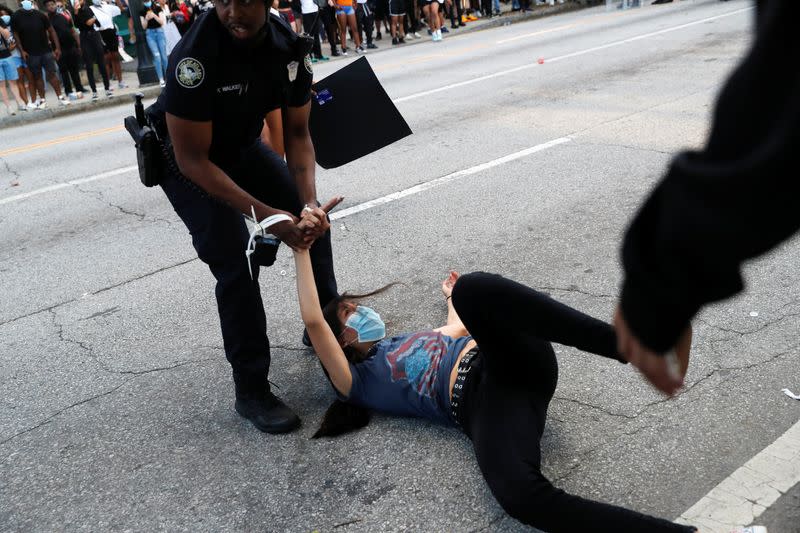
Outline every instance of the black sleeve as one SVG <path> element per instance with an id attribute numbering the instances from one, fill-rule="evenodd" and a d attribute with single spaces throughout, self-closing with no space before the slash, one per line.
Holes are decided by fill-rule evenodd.
<path id="1" fill-rule="evenodd" d="M 213 116 L 213 101 L 215 93 L 214 72 L 214 61 L 206 59 L 207 55 L 189 49 L 174 57 L 170 57 L 166 78 L 166 86 L 164 90 L 164 111 L 183 119 L 202 122 L 211 121 Z"/>
<path id="2" fill-rule="evenodd" d="M 46 30 L 50 29 L 52 25 L 49 18 L 45 13 L 39 12 L 39 14 L 41 18 Z"/>
<path id="3" fill-rule="evenodd" d="M 666 176 L 658 185 L 637 214 L 626 234 L 622 250 L 625 277 L 621 299 L 622 310 L 634 334 L 648 347 L 658 352 L 668 351 L 691 319 L 704 304 L 732 296 L 744 287 L 739 269 L 744 261 L 764 253 L 792 235 L 800 228 L 800 114 L 800 70 L 796 66 L 796 58 L 800 56 L 800 43 L 794 26 L 800 17 L 800 2 L 759 2 L 756 40 L 746 59 L 735 71 L 719 95 L 709 139 L 704 150 L 680 154 L 673 161 Z"/>
<path id="4" fill-rule="evenodd" d="M 87 23 L 92 17 L 94 15 L 86 8 L 81 8 L 75 15 L 76 26 L 80 29 L 86 30 L 88 28 Z"/>

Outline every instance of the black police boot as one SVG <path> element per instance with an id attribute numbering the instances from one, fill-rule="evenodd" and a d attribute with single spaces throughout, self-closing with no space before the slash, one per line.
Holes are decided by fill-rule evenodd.
<path id="1" fill-rule="evenodd" d="M 300 419 L 292 410 L 270 391 L 268 384 L 261 384 L 257 386 L 236 382 L 235 387 L 236 394 L 235 409 L 240 415 L 249 420 L 255 427 L 264 432 L 274 434 L 286 433 L 300 427 Z"/>

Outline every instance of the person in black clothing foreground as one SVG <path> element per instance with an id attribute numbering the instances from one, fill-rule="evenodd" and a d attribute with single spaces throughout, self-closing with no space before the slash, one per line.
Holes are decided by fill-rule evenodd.
<path id="1" fill-rule="evenodd" d="M 312 72 L 310 57 L 311 42 L 297 34 L 278 17 L 269 17 L 269 6 L 261 0 L 216 0 L 214 9 L 200 15 L 171 53 L 165 89 L 147 113 L 165 143 L 170 163 L 160 186 L 189 231 L 199 258 L 208 265 L 217 282 L 215 290 L 226 356 L 232 367 L 236 398 L 235 409 L 262 431 L 273 433 L 289 432 L 299 426 L 300 419 L 272 393 L 267 379 L 270 361 L 270 344 L 267 336 L 265 312 L 258 282 L 259 265 L 252 265 L 252 279 L 245 254 L 249 235 L 243 216 L 253 209 L 258 220 L 280 213 L 291 219 L 272 226 L 269 231 L 292 248 L 310 248 L 322 304 L 337 296 L 328 224 L 302 230 L 297 224 L 308 219 L 318 207 L 315 183 L 315 155 L 308 128 L 311 94 Z M 267 112 L 281 108 L 287 162 L 259 140 Z"/>
<path id="2" fill-rule="evenodd" d="M 755 40 L 747 56 L 734 72 L 719 95 L 709 138 L 703 150 L 682 153 L 675 157 L 667 173 L 637 213 L 627 231 L 621 252 L 625 275 L 615 322 L 620 351 L 659 390 L 671 395 L 681 387 L 684 376 L 670 371 L 668 362 L 662 355 L 672 348 L 693 317 L 706 304 L 730 297 L 744 289 L 740 271 L 743 261 L 765 253 L 794 234 L 800 227 L 800 208 L 796 205 L 800 196 L 800 72 L 794 60 L 800 56 L 800 40 L 796 35 L 796 24 L 800 17 L 800 3 L 795 0 L 758 0 L 756 8 Z"/>

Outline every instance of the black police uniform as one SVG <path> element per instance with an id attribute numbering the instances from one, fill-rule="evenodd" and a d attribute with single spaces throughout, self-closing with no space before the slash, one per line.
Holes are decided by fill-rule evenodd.
<path id="1" fill-rule="evenodd" d="M 164 113 L 194 121 L 212 121 L 211 160 L 242 188 L 267 205 L 299 215 L 303 206 L 296 186 L 283 159 L 265 146 L 260 139 L 264 116 L 271 110 L 282 107 L 301 107 L 309 101 L 312 78 L 310 59 L 297 53 L 297 36 L 280 20 L 269 15 L 264 42 L 251 50 L 236 44 L 219 20 L 215 10 L 210 10 L 199 17 L 171 53 L 165 88 L 157 102 L 146 111 L 162 138 L 166 133 Z M 237 390 L 264 388 L 269 368 L 270 352 L 264 309 L 257 281 L 252 281 L 244 253 L 249 235 L 241 213 L 206 194 L 179 172 L 167 137 L 168 158 L 173 159 L 160 186 L 189 230 L 199 258 L 208 265 L 217 282 L 216 293 L 226 356 L 232 367 Z M 329 232 L 316 241 L 310 252 L 321 303 L 325 304 L 337 295 Z M 253 264 L 253 276 L 257 279 L 258 267 Z"/>

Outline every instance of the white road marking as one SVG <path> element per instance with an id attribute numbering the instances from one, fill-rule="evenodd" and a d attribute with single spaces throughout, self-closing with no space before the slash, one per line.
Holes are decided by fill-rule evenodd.
<path id="1" fill-rule="evenodd" d="M 752 10 L 752 7 L 743 8 L 719 15 L 714 16 L 644 34 L 567 54 L 550 58 L 545 58 L 545 64 L 580 56 L 601 50 L 626 44 L 659 35 L 679 30 Z M 429 90 L 394 99 L 393 103 L 399 103 L 460 87 L 503 76 L 540 66 L 538 62 L 532 63 L 455 83 Z"/>
<path id="2" fill-rule="evenodd" d="M 544 143 L 465 169 L 413 186 L 409 188 L 374 199 L 342 210 L 334 213 L 330 216 L 331 220 L 336 220 L 409 196 L 428 190 L 467 176 L 507 163 L 570 141 L 570 138 L 563 137 Z"/>
<path id="3" fill-rule="evenodd" d="M 800 422 L 798 422 L 780 437 L 720 483 L 698 502 L 680 516 L 676 521 L 685 524 L 697 526 L 702 533 L 728 533 L 734 528 L 748 525 L 754 521 L 784 493 L 800 482 Z"/>
<path id="4" fill-rule="evenodd" d="M 136 170 L 138 167 L 134 165 L 120 168 L 91 176 L 85 178 L 77 179 L 36 189 L 32 191 L 0 199 L 0 205 L 6 204 L 22 200 L 45 193 L 61 189 L 115 176 Z"/>
<path id="5" fill-rule="evenodd" d="M 454 180 L 518 159 L 572 140 L 569 138 L 563 137 L 531 147 L 481 164 L 461 170 L 409 188 L 339 211 L 330 216 L 334 220 L 359 212 L 436 187 Z M 136 170 L 138 166 L 128 166 L 84 178 L 45 187 L 36 190 L 2 199 L 0 199 L 0 205 L 20 201 L 40 194 L 115 176 Z"/>

